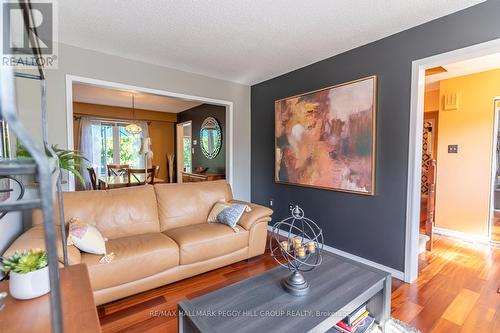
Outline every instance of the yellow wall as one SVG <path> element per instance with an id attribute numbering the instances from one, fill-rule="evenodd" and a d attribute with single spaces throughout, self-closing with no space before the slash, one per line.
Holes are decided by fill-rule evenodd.
<path id="1" fill-rule="evenodd" d="M 436 226 L 473 235 L 486 237 L 488 229 L 490 190 L 494 120 L 494 97 L 500 95 L 500 69 L 441 81 L 440 86 L 440 99 L 437 177 L 436 186 Z M 443 110 L 443 96 L 450 93 L 458 93 L 459 103 L 458 110 L 447 111 Z M 458 154 L 448 154 L 447 149 L 450 144 L 458 144 Z"/>
<path id="2" fill-rule="evenodd" d="M 427 91 L 425 92 L 424 105 L 424 112 L 428 112 L 437 111 L 439 110 L 439 102 L 440 98 L 439 93 L 439 89 L 435 89 L 437 90 Z"/>
<path id="3" fill-rule="evenodd" d="M 160 165 L 159 178 L 167 180 L 167 161 L 166 154 L 174 154 L 175 139 L 174 135 L 175 125 L 177 118 L 177 114 L 164 112 L 159 112 L 147 110 L 135 109 L 135 119 L 148 121 L 149 125 L 149 134 L 152 143 L 151 146 L 153 153 L 152 165 Z M 75 116 L 87 115 L 107 118 L 128 120 L 133 119 L 132 108 L 126 108 L 83 103 L 73 102 L 73 112 Z M 74 120 L 74 139 L 75 147 L 78 147 L 79 136 L 79 117 Z"/>

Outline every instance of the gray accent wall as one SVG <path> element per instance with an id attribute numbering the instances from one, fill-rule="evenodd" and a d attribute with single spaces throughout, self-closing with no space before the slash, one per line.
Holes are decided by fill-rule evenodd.
<path id="1" fill-rule="evenodd" d="M 203 104 L 179 113 L 177 114 L 177 122 L 180 123 L 188 121 L 192 121 L 192 139 L 194 152 L 192 155 L 192 165 L 193 169 L 199 166 L 207 167 L 208 168 L 207 172 L 214 173 L 225 173 L 226 157 L 225 151 L 227 146 L 226 133 L 226 108 L 222 106 L 218 106 L 206 104 Z M 200 133 L 202 122 L 208 117 L 214 117 L 218 122 L 222 132 L 222 146 L 217 156 L 213 159 L 208 159 L 202 152 L 200 144 Z M 197 145 L 193 144 L 196 139 Z"/>
<path id="2" fill-rule="evenodd" d="M 321 61 L 251 87 L 251 121 L 252 137 L 251 184 L 252 202 L 268 205 L 270 198 L 274 200 L 275 221 L 287 216 L 288 203 L 292 202 L 301 205 L 308 216 L 317 222 L 323 229 L 326 244 L 333 247 L 404 272 L 405 230 L 410 106 L 412 61 L 464 47 L 500 38 L 500 0 L 491 0 L 481 4 Z M 365 77 L 372 75 L 378 75 L 376 170 L 376 194 L 374 197 L 279 184 L 274 184 L 274 101 L 283 98 Z"/>

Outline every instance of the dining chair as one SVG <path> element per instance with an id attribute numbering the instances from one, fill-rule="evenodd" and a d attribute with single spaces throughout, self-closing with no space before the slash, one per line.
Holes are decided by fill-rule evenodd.
<path id="1" fill-rule="evenodd" d="M 107 190 L 108 188 L 108 186 L 106 182 L 100 179 L 98 181 L 98 189 L 101 190 Z"/>
<path id="2" fill-rule="evenodd" d="M 129 186 L 148 183 L 149 184 L 154 184 L 155 173 L 158 166 L 153 166 L 152 168 L 148 168 L 147 171 L 146 181 L 141 180 L 137 177 L 138 173 L 140 175 L 145 173 L 145 169 L 127 169 L 128 177 L 128 184 Z M 134 178 L 137 182 L 133 182 Z"/>
<path id="3" fill-rule="evenodd" d="M 129 169 L 129 165 L 127 164 L 122 165 L 116 164 L 108 164 L 107 167 L 108 176 L 121 176 L 126 174 L 127 173 L 127 169 Z"/>
<path id="4" fill-rule="evenodd" d="M 154 177 L 158 177 L 159 176 L 160 166 L 158 165 L 152 167 L 156 170 L 155 171 Z"/>
<path id="5" fill-rule="evenodd" d="M 92 190 L 98 190 L 97 180 L 97 176 L 95 171 L 93 167 L 88 167 L 87 170 L 88 171 L 91 184 Z"/>

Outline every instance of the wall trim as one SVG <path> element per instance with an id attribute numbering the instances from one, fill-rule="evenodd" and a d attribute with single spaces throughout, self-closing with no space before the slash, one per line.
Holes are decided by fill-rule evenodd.
<path id="1" fill-rule="evenodd" d="M 326 251 L 343 257 L 378 269 L 390 273 L 393 277 L 403 281 L 404 279 L 404 272 L 400 271 L 364 258 L 335 248 L 327 245 L 323 243 L 323 249 Z M 288 232 L 283 230 L 279 229 L 279 234 L 284 236 L 288 236 Z M 273 232 L 273 226 L 268 224 L 268 230 Z M 292 235 L 296 235 L 292 233 Z"/>
<path id="2" fill-rule="evenodd" d="M 408 157 L 407 199 L 406 214 L 405 257 L 405 282 L 412 282 L 416 280 L 418 276 L 418 261 L 420 210 L 421 190 L 421 163 L 422 141 L 421 136 L 423 124 L 425 85 L 425 69 L 433 67 L 440 66 L 444 64 L 462 61 L 478 57 L 500 52 L 500 39 L 495 39 L 490 41 L 462 48 L 421 59 L 412 62 L 411 89 L 411 103 L 409 128 Z"/>
<path id="3" fill-rule="evenodd" d="M 465 241 L 474 242 L 490 245 L 490 241 L 489 237 L 483 236 L 473 235 L 445 228 L 438 227 L 434 227 L 433 229 L 436 234 L 440 234 L 441 235 L 455 238 L 460 239 Z"/>
<path id="4" fill-rule="evenodd" d="M 234 125 L 233 108 L 233 102 L 229 101 L 179 93 L 133 85 L 85 77 L 70 74 L 66 74 L 66 94 L 67 138 L 67 149 L 75 150 L 73 136 L 73 97 L 72 88 L 73 82 L 91 84 L 104 87 L 126 90 L 130 90 L 152 94 L 171 97 L 191 100 L 210 104 L 224 106 L 226 109 L 226 173 L 226 178 L 231 187 L 234 187 L 233 168 L 234 155 L 233 132 Z M 70 173 L 68 181 L 68 191 L 74 191 L 74 175 Z"/>

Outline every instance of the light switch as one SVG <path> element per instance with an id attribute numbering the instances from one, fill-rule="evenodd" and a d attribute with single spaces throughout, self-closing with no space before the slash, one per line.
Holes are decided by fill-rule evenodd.
<path id="1" fill-rule="evenodd" d="M 450 153 L 457 154 L 458 152 L 458 145 L 448 145 L 448 153 Z"/>
<path id="2" fill-rule="evenodd" d="M 443 98 L 444 99 L 443 104 L 443 110 L 447 111 L 458 110 L 459 106 L 459 97 L 457 93 L 455 92 L 453 93 L 449 93 L 444 95 Z"/>

